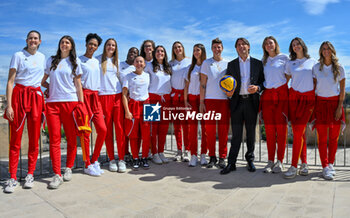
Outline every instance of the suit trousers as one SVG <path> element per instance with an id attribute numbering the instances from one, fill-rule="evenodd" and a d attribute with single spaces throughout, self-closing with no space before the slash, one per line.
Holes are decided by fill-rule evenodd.
<path id="1" fill-rule="evenodd" d="M 239 97 L 238 105 L 233 111 L 231 108 L 231 121 L 232 133 L 231 146 L 228 159 L 228 164 L 235 164 L 237 160 L 238 155 L 242 141 L 243 129 L 243 124 L 245 124 L 246 132 L 247 151 L 245 157 L 247 161 L 254 161 L 255 137 L 255 131 L 257 119 L 257 112 L 254 107 L 252 96 L 249 96 L 246 98 Z"/>

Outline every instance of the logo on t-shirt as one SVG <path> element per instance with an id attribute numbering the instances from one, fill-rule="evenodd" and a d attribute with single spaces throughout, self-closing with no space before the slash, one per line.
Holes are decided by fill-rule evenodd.
<path id="1" fill-rule="evenodd" d="M 161 107 L 158 102 L 157 104 L 144 104 L 143 107 L 143 120 L 146 121 L 160 121 L 161 119 Z"/>

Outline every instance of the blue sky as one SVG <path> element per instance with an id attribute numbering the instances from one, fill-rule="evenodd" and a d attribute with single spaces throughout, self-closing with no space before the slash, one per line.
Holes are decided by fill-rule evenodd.
<path id="1" fill-rule="evenodd" d="M 245 37 L 251 42 L 251 55 L 260 59 L 262 55 L 261 44 L 265 36 L 272 35 L 276 37 L 280 45 L 282 52 L 288 54 L 288 47 L 291 39 L 298 36 L 304 39 L 313 58 L 318 59 L 318 50 L 322 41 L 328 40 L 332 42 L 336 49 L 341 63 L 345 68 L 349 80 L 350 64 L 350 18 L 348 14 L 350 7 L 350 0 L 229 0 L 225 1 L 221 0 L 190 0 L 167 1 L 163 0 L 133 1 L 126 1 L 86 0 L 82 1 L 66 0 L 36 1 L 16 0 L 0 2 L 0 95 L 5 93 L 9 62 L 13 53 L 22 49 L 25 45 L 26 32 L 34 28 L 42 33 L 42 44 L 39 50 L 48 57 L 56 52 L 59 38 L 66 34 L 71 35 L 76 41 L 78 54 L 82 55 L 85 50 L 84 37 L 90 32 L 97 32 L 104 40 L 111 37 L 115 38 L 118 43 L 120 59 L 124 61 L 128 49 L 134 46 L 139 48 L 143 40 L 150 39 L 165 46 L 169 55 L 172 43 L 177 40 L 183 42 L 187 56 L 191 56 L 193 44 L 202 43 L 206 46 L 208 57 L 211 57 L 210 43 L 213 38 L 220 37 L 225 45 L 223 55 L 228 61 L 238 56 L 233 46 L 237 37 Z M 102 50 L 102 45 L 96 53 L 100 54 Z"/>

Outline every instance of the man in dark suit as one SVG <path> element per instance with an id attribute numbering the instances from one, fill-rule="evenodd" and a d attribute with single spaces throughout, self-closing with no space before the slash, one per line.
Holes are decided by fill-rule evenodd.
<path id="1" fill-rule="evenodd" d="M 247 162 L 247 167 L 248 171 L 253 172 L 256 170 L 254 164 L 255 132 L 258 111 L 259 109 L 259 100 L 260 96 L 259 93 L 264 89 L 263 84 L 264 80 L 263 65 L 261 61 L 249 56 L 250 45 L 247 39 L 243 38 L 238 38 L 235 43 L 235 47 L 239 57 L 228 63 L 227 71 L 226 75 L 230 75 L 234 77 L 237 82 L 236 90 L 226 93 L 230 100 L 231 119 L 232 135 L 231 146 L 226 167 L 219 173 L 223 174 L 227 174 L 232 171 L 236 170 L 236 162 L 242 140 L 243 125 L 245 123 L 247 143 L 247 151 L 245 155 Z"/>

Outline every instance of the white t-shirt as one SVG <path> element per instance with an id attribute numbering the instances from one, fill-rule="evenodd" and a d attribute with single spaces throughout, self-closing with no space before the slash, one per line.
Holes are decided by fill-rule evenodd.
<path id="1" fill-rule="evenodd" d="M 68 57 L 61 59 L 57 66 L 56 70 L 50 70 L 52 62 L 52 56 L 47 61 L 46 65 L 45 74 L 49 75 L 50 82 L 49 85 L 49 97 L 46 102 L 74 102 L 78 101 L 77 92 L 74 82 L 74 76 L 72 72 L 73 67 Z M 77 67 L 75 73 L 76 76 L 81 75 L 82 71 L 79 58 L 77 58 Z"/>
<path id="2" fill-rule="evenodd" d="M 311 58 L 307 59 L 308 58 L 303 58 L 301 59 L 297 59 L 293 61 L 288 61 L 286 65 L 286 74 L 291 76 L 291 87 L 295 90 L 302 93 L 307 92 L 313 90 L 313 82 L 312 69 L 316 62 L 315 60 Z"/>
<path id="3" fill-rule="evenodd" d="M 171 84 L 174 89 L 183 90 L 185 85 L 184 82 L 184 74 L 187 74 L 188 70 L 188 67 L 191 63 L 191 59 L 187 57 L 180 61 L 179 61 L 175 59 L 175 60 L 169 62 L 169 63 L 172 68 Z"/>
<path id="4" fill-rule="evenodd" d="M 340 87 L 339 82 L 344 79 L 345 79 L 345 71 L 344 69 L 341 65 L 339 69 L 340 73 L 335 82 L 332 70 L 332 65 L 328 66 L 324 65 L 322 71 L 320 71 L 320 63 L 317 63 L 313 68 L 312 72 L 313 74 L 313 78 L 317 79 L 316 90 L 316 95 L 323 97 L 329 97 L 338 96 L 340 93 Z"/>
<path id="5" fill-rule="evenodd" d="M 83 55 L 79 57 L 79 58 L 81 62 L 81 66 L 83 73 L 81 77 L 82 87 L 85 89 L 87 89 L 95 91 L 99 91 L 100 87 L 100 71 L 99 62 L 95 57 L 89 58 Z"/>
<path id="6" fill-rule="evenodd" d="M 228 62 L 224 60 L 220 61 L 216 61 L 212 58 L 205 60 L 202 64 L 200 71 L 200 72 L 208 77 L 207 80 L 205 99 L 227 99 L 227 97 L 224 92 L 220 89 L 219 82 L 220 80 L 226 73 L 227 66 Z"/>
<path id="7" fill-rule="evenodd" d="M 136 70 L 134 66 L 135 65 L 129 65 L 126 61 L 122 61 L 124 62 L 121 62 L 119 67 L 120 69 L 120 78 L 123 83 L 124 81 L 125 76 L 132 72 L 134 72 Z"/>
<path id="8" fill-rule="evenodd" d="M 288 56 L 284 54 L 279 54 L 274 57 L 268 57 L 267 60 L 266 64 L 264 66 L 264 77 L 265 75 L 264 87 L 268 89 L 275 88 L 277 88 L 283 85 L 287 82 L 287 80 L 285 76 L 285 71 L 286 64 L 289 60 Z"/>
<path id="9" fill-rule="evenodd" d="M 45 56 L 41 53 L 38 51 L 33 55 L 30 54 L 30 53 L 23 49 L 23 50 L 15 53 L 12 57 L 10 64 L 10 69 L 16 69 L 15 84 L 20 84 L 24 86 L 26 86 L 39 87 L 44 74 L 45 64 Z"/>
<path id="10" fill-rule="evenodd" d="M 200 93 L 200 67 L 201 66 L 195 65 L 192 71 L 191 70 L 189 86 L 188 90 L 188 94 L 195 95 L 199 95 Z M 184 75 L 184 78 L 187 82 L 188 80 L 188 75 L 186 72 Z M 189 69 L 191 67 L 189 66 L 186 71 L 187 73 Z"/>
<path id="11" fill-rule="evenodd" d="M 171 83 L 170 81 L 171 77 L 169 74 L 165 73 L 163 69 L 163 65 L 160 65 L 160 70 L 156 71 L 158 72 L 153 72 L 153 68 L 152 64 L 146 66 L 145 71 L 147 73 L 150 75 L 150 82 L 149 93 L 152 93 L 160 95 L 166 94 L 170 94 L 171 90 Z"/>
<path id="12" fill-rule="evenodd" d="M 96 57 L 99 61 L 100 67 L 100 78 L 101 82 L 100 86 L 99 95 L 112 95 L 117 94 L 122 92 L 122 88 L 121 83 L 117 75 L 117 68 L 113 63 L 113 58 L 108 58 L 107 56 L 107 68 L 105 74 L 103 73 L 102 69 L 102 65 L 101 58 L 102 60 L 102 55 L 100 55 Z"/>
<path id="13" fill-rule="evenodd" d="M 123 89 L 124 87 L 128 88 L 129 94 L 131 99 L 133 99 L 137 101 L 144 101 L 148 99 L 149 97 L 148 91 L 150 83 L 150 76 L 149 74 L 144 72 L 140 75 L 137 74 L 133 72 L 125 76 L 123 83 Z"/>

